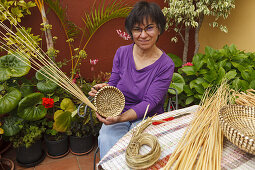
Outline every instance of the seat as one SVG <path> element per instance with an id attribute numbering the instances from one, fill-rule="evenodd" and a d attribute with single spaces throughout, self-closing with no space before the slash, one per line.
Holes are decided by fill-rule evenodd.
<path id="1" fill-rule="evenodd" d="M 168 92 L 167 93 L 165 99 L 166 106 L 164 107 L 164 111 L 167 112 L 174 110 L 177 110 L 178 108 L 178 93 L 176 89 L 171 87 L 168 88 L 174 90 L 175 94 L 176 95 L 173 95 Z M 94 165 L 93 169 L 95 170 L 96 168 L 96 160 L 97 154 L 100 158 L 99 152 L 98 154 L 99 148 L 100 147 L 97 147 L 94 154 Z"/>

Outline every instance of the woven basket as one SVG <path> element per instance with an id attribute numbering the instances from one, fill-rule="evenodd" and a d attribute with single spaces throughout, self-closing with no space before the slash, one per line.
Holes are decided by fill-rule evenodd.
<path id="1" fill-rule="evenodd" d="M 122 110 L 124 109 L 125 103 L 125 98 L 123 94 L 118 88 L 111 86 L 105 86 L 99 90 L 96 95 L 94 100 L 94 104 L 97 109 L 98 114 L 99 114 L 104 117 L 113 117 L 118 115 L 121 114 Z"/>
<path id="2" fill-rule="evenodd" d="M 245 151 L 254 155 L 255 155 L 255 107 L 244 106 L 240 105 L 230 105 L 222 108 L 219 112 L 219 120 L 224 134 L 230 141 L 241 149 Z"/>

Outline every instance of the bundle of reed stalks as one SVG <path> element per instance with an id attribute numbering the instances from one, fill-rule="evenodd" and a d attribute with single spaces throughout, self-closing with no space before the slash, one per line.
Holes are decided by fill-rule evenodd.
<path id="1" fill-rule="evenodd" d="M 249 89 L 245 91 L 247 92 L 246 93 L 244 92 L 238 92 L 234 91 L 233 94 L 236 97 L 235 102 L 236 104 L 241 105 L 251 106 L 255 106 L 255 90 L 253 89 Z"/>
<path id="2" fill-rule="evenodd" d="M 79 87 L 69 78 L 63 73 L 51 59 L 36 43 L 30 36 L 23 27 L 18 24 L 14 24 L 15 18 L 8 12 L 0 2 L 0 13 L 4 15 L 8 14 L 12 20 L 7 18 L 10 23 L 11 27 L 13 27 L 21 37 L 15 33 L 6 25 L 0 21 L 0 28 L 3 28 L 0 31 L 0 44 L 1 48 L 11 54 L 24 63 L 29 65 L 32 69 L 41 71 L 40 73 L 74 96 L 83 102 L 96 111 L 96 107 L 92 104 Z M 15 42 L 19 42 L 19 45 L 12 43 L 8 42 L 8 38 L 8 34 Z"/>
<path id="3" fill-rule="evenodd" d="M 182 138 L 178 144 L 175 150 L 170 157 L 170 158 L 164 169 L 170 169 L 190 170 L 196 169 L 200 170 L 203 169 L 210 170 L 214 170 L 221 169 L 221 156 L 223 144 L 223 134 L 219 124 L 218 112 L 223 106 L 228 104 L 232 97 L 231 96 L 230 91 L 225 81 L 221 86 L 216 89 L 208 89 L 205 93 L 201 101 L 200 108 L 194 116 L 194 118 L 189 126 L 186 130 Z"/>
<path id="4" fill-rule="evenodd" d="M 145 169 L 151 166 L 159 159 L 161 152 L 161 148 L 159 143 L 156 137 L 148 133 L 143 133 L 144 130 L 149 126 L 150 126 L 153 121 L 152 120 L 153 117 L 149 117 L 145 120 L 146 115 L 149 107 L 149 105 L 148 105 L 145 112 L 144 117 L 142 121 L 140 126 L 132 129 L 133 134 L 131 138 L 130 142 L 127 147 L 125 156 L 127 165 L 131 168 L 134 169 Z M 149 152 L 145 154 L 140 154 L 140 150 L 143 145 L 147 145 L 151 148 Z"/>

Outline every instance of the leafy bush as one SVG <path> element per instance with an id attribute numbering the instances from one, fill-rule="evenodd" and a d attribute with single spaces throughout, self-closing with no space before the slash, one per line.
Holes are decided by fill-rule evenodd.
<path id="1" fill-rule="evenodd" d="M 255 90 L 255 79 L 254 81 L 255 73 L 255 53 L 250 52 L 246 53 L 243 51 L 236 49 L 235 45 L 226 46 L 222 49 L 216 50 L 210 47 L 205 47 L 205 54 L 198 54 L 193 57 L 192 64 L 191 66 L 184 66 L 178 69 L 178 73 L 174 73 L 173 79 L 170 87 L 175 87 L 178 91 L 180 104 L 183 106 L 191 104 L 199 104 L 200 100 L 206 89 L 206 88 L 215 86 L 221 84 L 222 80 L 227 79 L 231 89 L 239 90 L 244 91 L 251 88 Z"/>

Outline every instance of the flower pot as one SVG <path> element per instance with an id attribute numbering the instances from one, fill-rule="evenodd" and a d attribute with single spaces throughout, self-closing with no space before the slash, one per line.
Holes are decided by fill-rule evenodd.
<path id="1" fill-rule="evenodd" d="M 15 168 L 14 163 L 12 160 L 5 158 L 0 158 L 0 169 L 7 170 L 14 170 L 14 166 Z"/>
<path id="2" fill-rule="evenodd" d="M 45 135 L 44 137 L 47 150 L 47 156 L 48 156 L 52 158 L 60 158 L 66 156 L 69 152 L 68 141 L 68 137 L 67 135 L 63 135 L 61 139 L 59 140 L 52 140 L 49 135 Z"/>
<path id="3" fill-rule="evenodd" d="M 24 146 L 17 148 L 16 149 L 16 160 L 20 166 L 27 167 L 32 167 L 37 165 L 43 161 L 46 155 L 43 149 L 42 148 L 42 143 L 41 141 L 37 141 L 37 142 L 33 144 L 29 147 L 27 148 Z"/>
<path id="4" fill-rule="evenodd" d="M 78 136 L 69 136 L 70 144 L 70 150 L 72 154 L 77 155 L 82 155 L 90 153 L 93 149 L 94 145 L 94 139 L 93 135 L 89 135 L 91 136 L 76 137 Z"/>

